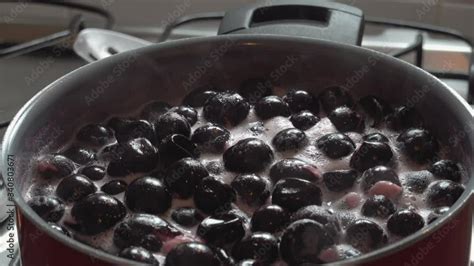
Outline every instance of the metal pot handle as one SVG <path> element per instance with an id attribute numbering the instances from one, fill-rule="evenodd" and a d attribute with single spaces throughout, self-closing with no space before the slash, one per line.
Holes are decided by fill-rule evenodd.
<path id="1" fill-rule="evenodd" d="M 130 50 L 139 48 L 153 44 L 151 42 L 128 35 L 113 31 L 101 29 L 88 28 L 83 30 L 79 33 L 73 46 L 75 53 L 87 61 L 92 62 L 108 57 L 112 55 Z"/>
<path id="2" fill-rule="evenodd" d="M 238 9 L 226 12 L 218 30 L 218 34 L 250 33 L 251 34 L 269 34 L 284 35 L 315 38 L 328 40 L 355 45 L 360 45 L 361 43 L 364 25 L 364 19 L 363 12 L 359 9 L 351 6 L 323 0 L 267 0 L 247 5 Z"/>

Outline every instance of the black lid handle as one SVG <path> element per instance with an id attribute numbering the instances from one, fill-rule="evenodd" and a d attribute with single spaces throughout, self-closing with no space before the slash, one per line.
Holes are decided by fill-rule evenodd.
<path id="1" fill-rule="evenodd" d="M 363 11 L 354 7 L 329 1 L 319 0 L 267 0 L 245 6 L 238 9 L 226 12 L 225 16 L 220 25 L 218 34 L 244 33 L 253 34 L 273 34 L 315 38 L 328 40 L 356 45 L 360 45 L 362 37 L 364 24 Z"/>

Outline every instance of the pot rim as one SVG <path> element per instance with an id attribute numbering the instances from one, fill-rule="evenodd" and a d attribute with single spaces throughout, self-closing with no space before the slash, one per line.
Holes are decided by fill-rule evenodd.
<path id="1" fill-rule="evenodd" d="M 259 43 L 271 43 L 275 45 L 296 42 L 303 45 L 330 46 L 335 49 L 343 49 L 355 53 L 364 53 L 378 56 L 386 60 L 391 60 L 393 64 L 403 65 L 412 71 L 421 72 L 428 76 L 450 93 L 470 116 L 474 118 L 474 111 L 463 98 L 443 82 L 426 71 L 400 59 L 367 48 L 324 40 L 310 38 L 273 35 L 238 34 L 234 35 L 223 35 L 207 37 L 200 37 L 170 41 L 165 43 L 154 44 L 149 46 L 118 54 L 80 67 L 61 77 L 41 90 L 28 101 L 17 113 L 12 120 L 5 134 L 2 145 L 2 163 L 6 164 L 6 159 L 10 152 L 10 143 L 15 137 L 15 133 L 22 124 L 23 119 L 34 106 L 51 91 L 56 89 L 57 85 L 69 77 L 74 75 L 93 65 L 102 64 L 102 61 L 120 60 L 133 53 L 142 53 L 149 50 L 158 53 L 176 46 L 191 46 L 195 44 L 218 42 L 231 39 L 243 45 Z M 450 207 L 449 213 L 417 232 L 396 242 L 358 257 L 328 264 L 326 265 L 349 265 L 370 262 L 394 253 L 423 239 L 434 232 L 447 223 L 463 209 L 473 194 L 474 180 L 472 174 L 464 192 L 454 205 Z M 14 199 L 16 206 L 27 219 L 49 236 L 69 247 L 90 256 L 106 262 L 124 264 L 132 262 L 92 247 L 68 237 L 54 230 L 29 207 L 14 186 Z M 6 185 L 7 183 L 7 169 L 2 166 L 2 174 Z"/>

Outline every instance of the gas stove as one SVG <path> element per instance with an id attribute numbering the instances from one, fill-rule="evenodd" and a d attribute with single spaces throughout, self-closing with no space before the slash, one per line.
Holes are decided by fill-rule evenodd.
<path id="1" fill-rule="evenodd" d="M 396 21 L 369 17 L 366 22 L 362 46 L 395 56 L 420 67 L 432 73 L 440 78 L 471 104 L 474 87 L 472 46 L 469 39 L 450 29 L 444 29 L 428 25 L 415 24 L 404 21 Z M 0 136 L 2 136 L 8 123 L 21 106 L 36 93 L 54 80 L 87 63 L 72 52 L 70 42 L 78 32 L 85 27 L 84 17 L 72 16 L 68 28 L 60 32 L 40 38 L 36 42 L 22 43 L 15 43 L 0 35 L 0 41 L 5 39 L 5 43 L 0 43 Z M 156 35 L 145 34 L 122 27 L 121 31 L 155 42 L 169 41 L 185 38 L 216 35 L 223 14 L 219 12 L 213 12 L 190 15 L 171 20 L 167 17 L 162 24 L 153 31 Z M 0 224 L 0 265 L 19 265 L 18 256 L 14 259 L 8 259 L 9 235 L 8 220 Z M 85 13 L 92 12 L 105 19 L 105 28 L 112 28 L 114 19 L 111 14 L 100 7 L 92 7 L 85 5 L 74 5 L 65 7 L 75 9 Z M 5 215 L 6 211 L 0 208 L 0 221 Z M 48 29 L 40 30 L 36 27 L 31 30 L 49 33 Z M 16 249 L 18 241 L 14 240 L 14 249 Z"/>

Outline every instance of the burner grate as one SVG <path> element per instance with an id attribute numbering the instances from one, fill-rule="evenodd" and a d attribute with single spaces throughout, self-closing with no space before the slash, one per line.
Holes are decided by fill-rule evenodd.
<path id="1" fill-rule="evenodd" d="M 26 54 L 43 48 L 61 44 L 77 34 L 81 30 L 85 27 L 82 17 L 82 15 L 76 15 L 71 20 L 68 29 L 39 38 L 28 42 L 17 44 L 0 49 L 0 58 L 8 58 Z M 19 2 L 45 5 L 49 5 L 74 9 L 98 15 L 105 20 L 104 25 L 105 28 L 109 29 L 114 26 L 115 20 L 111 13 L 104 9 L 90 5 L 85 4 L 57 1 L 35 0 L 25 1 L 1 0 L 0 3 L 12 3 Z"/>

